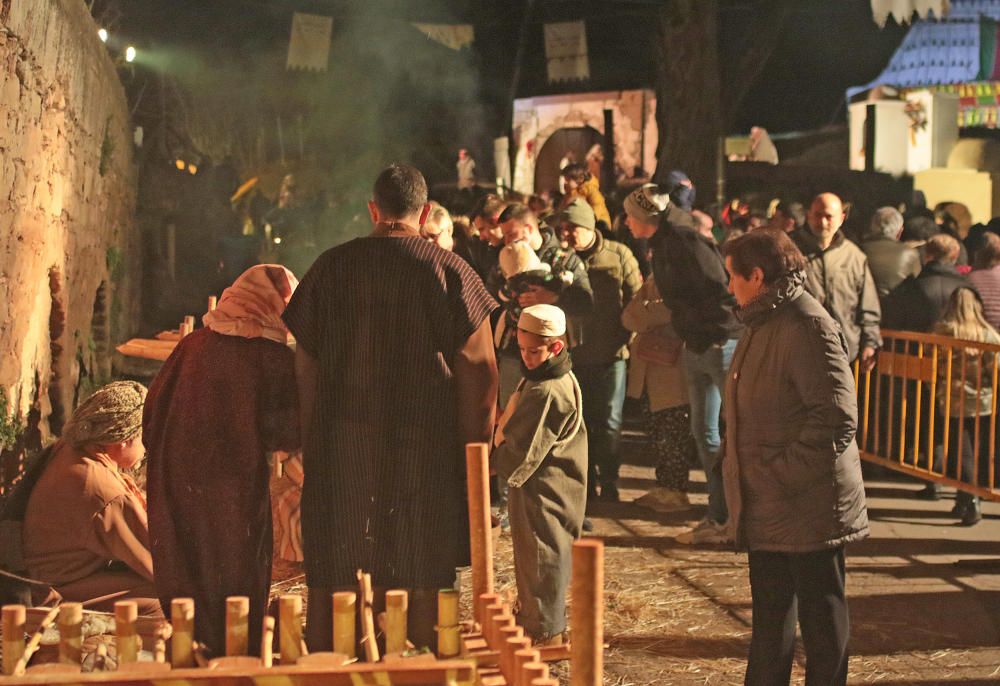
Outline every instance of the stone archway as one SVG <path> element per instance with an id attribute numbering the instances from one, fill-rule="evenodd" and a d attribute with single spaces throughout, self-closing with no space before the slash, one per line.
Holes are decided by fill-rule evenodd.
<path id="1" fill-rule="evenodd" d="M 586 155 L 593 145 L 602 143 L 604 137 L 598 130 L 590 126 L 560 128 L 549 136 L 538 152 L 535 164 L 535 172 L 534 187 L 537 191 L 554 191 L 559 188 L 560 162 L 563 157 L 568 151 L 573 151 L 576 162 L 583 163 Z"/>

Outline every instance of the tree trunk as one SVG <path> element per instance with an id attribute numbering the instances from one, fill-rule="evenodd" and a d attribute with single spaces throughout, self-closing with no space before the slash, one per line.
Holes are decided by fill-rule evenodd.
<path id="1" fill-rule="evenodd" d="M 718 140 L 723 131 L 717 37 L 718 31 L 718 0 L 671 0 L 658 14 L 658 60 L 656 118 L 659 133 L 655 181 L 660 182 L 673 169 L 683 169 L 696 185 L 700 199 L 706 201 L 715 195 L 716 161 Z"/>

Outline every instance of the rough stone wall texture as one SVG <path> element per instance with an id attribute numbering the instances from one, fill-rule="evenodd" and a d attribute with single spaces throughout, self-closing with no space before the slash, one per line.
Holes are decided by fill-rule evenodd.
<path id="1" fill-rule="evenodd" d="M 0 0 L 0 390 L 7 399 L 9 411 L 27 423 L 18 447 L 7 449 L 0 463 L 0 490 L 18 468 L 19 452 L 50 440 L 81 397 L 111 375 L 111 345 L 130 334 L 138 320 L 140 244 L 135 224 L 135 178 L 127 101 L 115 65 L 96 33 L 97 29 L 82 0 Z"/>

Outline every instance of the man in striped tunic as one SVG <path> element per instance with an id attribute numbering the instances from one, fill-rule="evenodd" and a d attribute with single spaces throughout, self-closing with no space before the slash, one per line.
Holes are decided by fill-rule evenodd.
<path id="1" fill-rule="evenodd" d="M 411 589 L 409 635 L 416 645 L 434 646 L 436 590 L 454 584 L 455 568 L 469 563 L 463 447 L 466 442 L 490 440 L 498 382 L 488 314 L 497 307 L 477 275 L 461 258 L 421 238 L 419 230 L 429 211 L 426 182 L 417 169 L 393 164 L 378 176 L 369 206 L 374 233 L 327 251 L 310 267 L 283 316 L 297 340 L 296 364 L 304 443 L 304 480 L 302 506 L 304 560 L 309 590 L 307 641 L 311 650 L 331 649 L 331 591 L 356 587 L 355 570 L 371 572 L 377 600 L 386 588 Z"/>

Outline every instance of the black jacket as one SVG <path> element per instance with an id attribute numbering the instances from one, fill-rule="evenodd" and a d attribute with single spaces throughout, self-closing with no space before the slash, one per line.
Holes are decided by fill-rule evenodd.
<path id="1" fill-rule="evenodd" d="M 883 326 L 888 329 L 921 332 L 929 332 L 933 326 L 941 317 L 953 292 L 962 287 L 972 288 L 970 282 L 956 270 L 955 266 L 933 261 L 926 264 L 918 276 L 909 278 L 892 291 L 886 299 L 883 315 Z"/>
<path id="2" fill-rule="evenodd" d="M 879 236 L 863 241 L 860 246 L 867 257 L 870 270 L 874 279 L 880 301 L 884 299 L 889 293 L 907 278 L 918 275 L 921 270 L 920 254 L 917 250 L 899 241 L 883 236 Z"/>
<path id="3" fill-rule="evenodd" d="M 733 314 L 735 300 L 728 290 L 728 278 L 722 257 L 715 243 L 698 232 L 693 219 L 689 213 L 671 204 L 663 215 L 657 233 L 650 239 L 654 279 L 665 304 L 672 312 L 674 328 L 687 347 L 700 355 L 712 346 L 740 336 L 743 328 Z"/>

